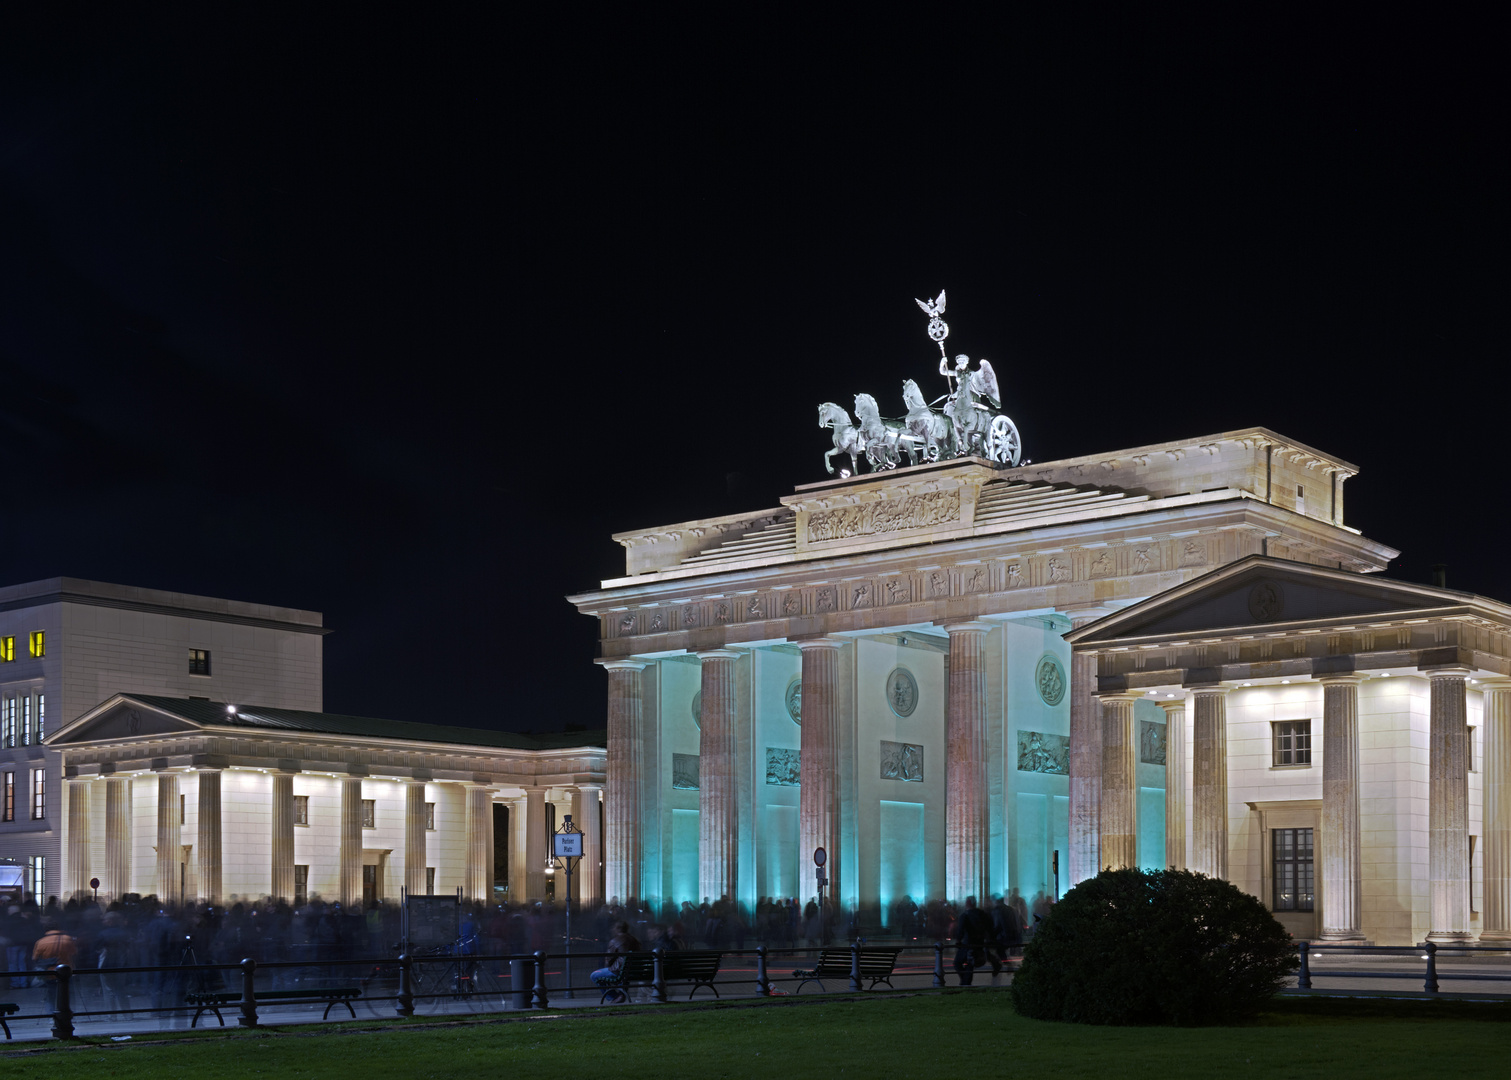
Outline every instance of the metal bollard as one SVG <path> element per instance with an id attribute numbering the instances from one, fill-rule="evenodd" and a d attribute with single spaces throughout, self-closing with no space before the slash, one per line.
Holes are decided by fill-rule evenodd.
<path id="1" fill-rule="evenodd" d="M 860 946 L 856 943 L 851 944 L 851 959 L 849 989 L 853 992 L 857 992 L 863 989 L 860 973 Z"/>
<path id="2" fill-rule="evenodd" d="M 935 944 L 935 960 L 932 985 L 936 988 L 945 988 L 944 962 L 943 958 L 944 950 L 944 945 L 942 941 Z"/>
<path id="3" fill-rule="evenodd" d="M 414 1006 L 412 976 L 412 962 L 410 956 L 406 953 L 397 958 L 400 966 L 398 993 L 396 1005 L 396 1011 L 400 1016 L 409 1017 L 414 1014 Z"/>
<path id="4" fill-rule="evenodd" d="M 71 967 L 66 964 L 58 964 L 54 970 L 56 981 L 56 993 L 52 1032 L 53 1037 L 59 1039 L 71 1039 L 75 1036 L 71 1000 Z"/>
<path id="5" fill-rule="evenodd" d="M 662 1003 L 667 1002 L 666 987 L 664 973 L 664 965 L 665 949 L 658 948 L 653 951 L 653 1000 Z"/>
<path id="6" fill-rule="evenodd" d="M 1438 993 L 1440 989 L 1436 971 L 1436 955 L 1437 947 L 1436 943 L 1430 941 L 1425 944 L 1425 951 L 1427 955 L 1424 989 L 1427 993 Z"/>
<path id="7" fill-rule="evenodd" d="M 1298 977 L 1298 989 L 1312 989 L 1312 984 L 1309 966 L 1309 942 L 1304 941 L 1299 943 L 1300 959 L 1300 969 Z"/>
<path id="8" fill-rule="evenodd" d="M 545 964 L 546 954 L 542 951 L 538 951 L 534 954 L 535 962 L 534 1008 L 545 1009 L 549 1007 L 548 997 L 545 982 Z"/>
<path id="9" fill-rule="evenodd" d="M 242 974 L 242 996 L 240 1004 L 241 1015 L 237 1018 L 240 1026 L 254 1028 L 258 1026 L 255 989 L 255 977 L 256 961 L 247 957 L 239 964 Z"/>
<path id="10" fill-rule="evenodd" d="M 767 948 L 763 945 L 757 948 L 757 979 L 758 993 L 763 996 L 769 996 L 772 992 L 767 967 Z"/>

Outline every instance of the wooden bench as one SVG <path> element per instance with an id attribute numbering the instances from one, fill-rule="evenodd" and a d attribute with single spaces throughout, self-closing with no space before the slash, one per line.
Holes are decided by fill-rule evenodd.
<path id="1" fill-rule="evenodd" d="M 719 969 L 722 954 L 715 951 L 672 951 L 664 954 L 662 968 L 664 982 L 692 982 L 688 996 L 690 1000 L 700 987 L 707 987 L 719 996 L 714 980 Z M 614 992 L 634 985 L 649 984 L 654 981 L 654 955 L 650 952 L 636 952 L 625 956 L 619 971 L 612 976 L 596 979 L 594 984 L 603 989 L 601 1004 Z"/>
<path id="2" fill-rule="evenodd" d="M 320 989 L 259 991 L 256 995 L 256 1004 L 315 1004 L 326 1003 L 326 1009 L 321 1019 L 327 1019 L 330 1011 L 337 1003 L 346 1007 L 354 1020 L 355 1014 L 351 1002 L 362 995 L 359 987 L 334 987 Z M 186 1004 L 197 1007 L 190 1028 L 195 1027 L 204 1011 L 214 1012 L 221 1026 L 225 1026 L 220 1009 L 239 1005 L 242 999 L 241 992 L 193 992 L 186 994 Z"/>
<path id="3" fill-rule="evenodd" d="M 852 970 L 852 955 L 850 947 L 823 949 L 818 964 L 812 969 L 794 969 L 793 976 L 800 980 L 797 993 L 809 982 L 818 982 L 822 991 L 824 978 L 849 978 Z M 870 947 L 860 947 L 859 952 L 859 974 L 862 981 L 871 980 L 867 989 L 874 989 L 878 983 L 884 983 L 892 988 L 891 978 L 900 950 L 896 948 Z"/>
<path id="4" fill-rule="evenodd" d="M 17 1003 L 5 1002 L 0 1002 L 0 1028 L 4 1029 L 6 1039 L 9 1040 L 13 1037 L 4 1017 L 15 1014 L 19 1011 L 19 1006 Z"/>

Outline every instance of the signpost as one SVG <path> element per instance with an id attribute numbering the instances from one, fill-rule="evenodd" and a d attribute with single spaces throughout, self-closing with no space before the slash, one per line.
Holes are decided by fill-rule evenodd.
<path id="1" fill-rule="evenodd" d="M 816 847 L 813 856 L 813 861 L 815 865 L 815 875 L 821 921 L 825 918 L 824 905 L 824 889 L 827 884 L 827 878 L 825 867 L 827 860 L 827 854 L 824 847 Z"/>
<path id="2" fill-rule="evenodd" d="M 98 890 L 100 883 L 99 879 L 97 878 L 91 878 L 89 883 L 90 887 L 94 892 L 94 902 L 98 904 Z"/>
<path id="3" fill-rule="evenodd" d="M 583 833 L 574 825 L 571 814 L 563 815 L 563 823 L 560 829 L 552 835 L 552 863 L 559 862 L 564 868 L 566 877 L 565 900 L 565 942 L 567 986 L 566 996 L 573 999 L 571 960 L 570 956 L 572 897 L 571 893 L 573 872 L 583 853 Z"/>

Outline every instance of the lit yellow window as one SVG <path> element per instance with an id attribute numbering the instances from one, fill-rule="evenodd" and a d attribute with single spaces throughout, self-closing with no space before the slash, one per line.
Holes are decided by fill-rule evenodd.
<path id="1" fill-rule="evenodd" d="M 0 638 L 0 661 L 9 662 L 14 660 L 14 636 L 5 636 Z"/>
<path id="2" fill-rule="evenodd" d="M 35 631 L 30 633 L 30 655 L 34 657 L 41 657 L 45 655 L 45 631 Z"/>

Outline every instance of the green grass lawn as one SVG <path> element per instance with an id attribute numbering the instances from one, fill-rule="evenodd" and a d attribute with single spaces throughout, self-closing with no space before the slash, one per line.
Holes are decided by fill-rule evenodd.
<path id="1" fill-rule="evenodd" d="M 659 1007 L 452 1023 L 398 1022 L 340 1029 L 306 1027 L 190 1036 L 161 1041 L 149 1035 L 127 1044 L 93 1043 L 26 1051 L 16 1043 L 0 1051 L 0 1074 L 9 1079 L 195 1076 L 212 1079 L 264 1076 L 286 1078 L 350 1076 L 366 1080 L 561 1075 L 580 1077 L 923 1077 L 981 1075 L 1129 1078 L 1187 1076 L 1281 1078 L 1504 1077 L 1511 1074 L 1511 1006 L 1452 1002 L 1280 1001 L 1252 1025 L 1222 1028 L 1101 1028 L 1031 1021 L 1016 1016 L 1005 993 L 976 992 L 735 1003 L 695 1007 Z"/>

